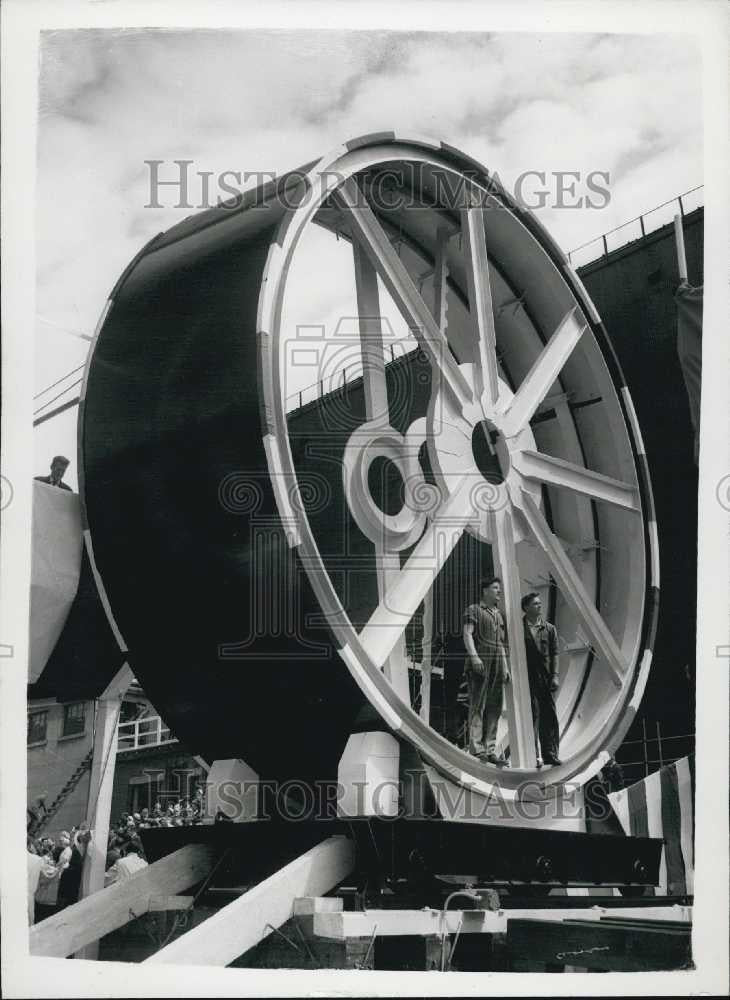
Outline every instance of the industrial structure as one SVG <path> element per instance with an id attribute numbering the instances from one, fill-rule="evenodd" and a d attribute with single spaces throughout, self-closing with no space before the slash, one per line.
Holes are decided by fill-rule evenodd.
<path id="1" fill-rule="evenodd" d="M 696 496 L 689 425 L 664 293 L 675 283 L 673 239 L 662 229 L 577 271 L 536 220 L 473 160 L 445 144 L 380 132 L 351 142 L 327 156 L 158 235 L 132 261 L 109 296 L 87 364 L 79 411 L 81 519 L 85 545 L 74 604 L 46 666 L 37 675 L 38 693 L 65 669 L 88 699 L 98 699 L 90 793 L 98 842 L 88 853 L 83 900 L 31 930 L 31 952 L 187 963 L 402 968 L 681 968 L 690 962 L 691 769 L 677 765 L 675 778 L 682 880 L 651 823 L 636 823 L 629 799 L 612 810 L 602 771 L 637 725 L 641 700 L 685 687 L 695 639 L 691 620 L 674 612 L 692 603 Z M 207 773 L 210 823 L 186 829 L 143 831 L 150 867 L 122 885 L 101 890 L 119 708 L 133 673 L 165 723 Z M 503 581 L 512 677 L 497 739 L 511 766 L 498 768 L 467 753 L 458 696 L 462 664 L 461 615 L 482 576 L 497 572 Z M 357 315 L 329 339 L 297 324 L 288 283 L 312 225 L 351 255 Z M 538 768 L 519 598 L 537 590 L 561 638 L 559 709 L 561 764 Z M 318 354 L 322 375 L 312 398 L 288 391 L 298 352 Z M 87 643 L 79 608 L 84 595 L 106 658 L 68 654 Z M 669 565 L 658 601 L 664 518 L 680 506 Z M 129 912 L 159 915 L 158 949 L 134 935 Z M 381 289 L 394 301 L 408 331 L 400 340 L 382 319 Z M 701 210 L 684 227 L 691 267 L 701 260 Z M 692 727 L 684 694 L 672 720 L 686 734 Z M 679 485 L 664 460 L 668 450 L 687 470 Z M 670 410 L 676 427 L 659 426 Z"/>

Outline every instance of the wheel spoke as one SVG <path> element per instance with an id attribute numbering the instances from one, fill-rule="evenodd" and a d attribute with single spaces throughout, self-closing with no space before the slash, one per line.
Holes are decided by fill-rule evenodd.
<path id="1" fill-rule="evenodd" d="M 445 338 L 447 333 L 447 281 L 449 272 L 447 251 L 449 240 L 453 231 L 442 226 L 438 228 L 436 251 L 434 265 L 433 287 L 434 291 L 434 303 L 433 314 L 436 324 Z"/>
<path id="2" fill-rule="evenodd" d="M 474 513 L 472 494 L 473 481 L 467 476 L 434 517 L 399 573 L 390 580 L 386 593 L 360 634 L 360 640 L 365 650 L 378 667 L 382 667 L 442 569 Z"/>
<path id="3" fill-rule="evenodd" d="M 508 406 L 503 416 L 501 428 L 506 437 L 514 437 L 525 428 L 558 376 L 587 326 L 578 318 L 576 306 L 567 313 L 526 376 Z"/>
<path id="4" fill-rule="evenodd" d="M 499 391 L 495 327 L 491 289 L 489 275 L 483 209 L 475 207 L 462 208 L 462 229 L 466 250 L 466 266 L 470 312 L 476 324 L 475 387 L 479 398 L 486 397 L 485 403 L 492 410 L 496 407 Z"/>
<path id="5" fill-rule="evenodd" d="M 473 400 L 471 389 L 450 350 L 445 334 L 440 330 L 423 298 L 418 291 L 411 277 L 353 179 L 349 178 L 337 190 L 335 199 L 350 223 L 353 239 L 359 242 L 394 300 L 412 332 L 429 359 L 434 370 L 440 372 L 443 382 L 448 386 L 461 409 Z"/>
<path id="6" fill-rule="evenodd" d="M 389 425 L 389 412 L 379 296 L 376 272 L 359 243 L 353 241 L 353 251 L 355 276 L 366 416 L 367 420 Z"/>
<path id="7" fill-rule="evenodd" d="M 514 468 L 525 477 L 555 486 L 561 487 L 629 510 L 640 511 L 638 487 L 592 471 L 584 467 L 536 451 L 526 450 L 513 454 L 512 461 Z"/>
<path id="8" fill-rule="evenodd" d="M 368 421 L 389 426 L 389 411 L 377 275 L 361 246 L 354 241 L 353 248 L 366 417 Z M 379 601 L 383 599 L 390 585 L 397 577 L 400 570 L 400 559 L 397 553 L 388 551 L 384 537 L 379 536 L 374 541 L 378 594 Z M 401 635 L 384 665 L 384 672 L 399 696 L 408 703 L 410 699 L 406 657 L 405 636 Z"/>
<path id="9" fill-rule="evenodd" d="M 503 507 L 489 514 L 495 559 L 503 585 L 511 678 L 511 683 L 505 687 L 512 767 L 531 768 L 536 766 L 532 712 L 521 606 L 521 584 L 519 571 L 515 556 L 514 530 L 511 509 Z"/>
<path id="10" fill-rule="evenodd" d="M 523 489 L 519 502 L 531 532 L 547 557 L 553 574 L 564 598 L 576 613 L 596 654 L 607 666 L 614 684 L 620 687 L 629 667 L 605 622 L 592 601 L 575 569 L 550 528 L 531 495 Z"/>

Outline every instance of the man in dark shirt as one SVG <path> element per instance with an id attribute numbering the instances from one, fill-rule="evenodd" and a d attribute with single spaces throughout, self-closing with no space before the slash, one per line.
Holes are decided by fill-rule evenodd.
<path id="1" fill-rule="evenodd" d="M 497 577 L 482 581 L 480 603 L 468 606 L 463 617 L 463 638 L 467 654 L 464 668 L 468 685 L 469 697 L 468 722 L 470 754 L 502 767 L 506 759 L 496 753 L 496 738 L 498 722 L 502 711 L 504 684 L 510 680 L 506 647 L 506 635 L 503 617 L 497 606 L 501 596 L 501 582 Z"/>
<path id="2" fill-rule="evenodd" d="M 524 596 L 520 604 L 524 613 L 523 624 L 534 728 L 536 754 L 539 760 L 541 746 L 543 763 L 557 765 L 561 763 L 558 755 L 559 745 L 559 729 L 555 705 L 555 694 L 559 685 L 557 661 L 557 633 L 554 626 L 543 619 L 541 598 L 535 591 Z"/>
<path id="3" fill-rule="evenodd" d="M 70 487 L 62 481 L 64 475 L 70 463 L 66 457 L 58 455 L 53 458 L 50 468 L 50 475 L 34 477 L 36 480 L 44 483 L 70 491 Z"/>

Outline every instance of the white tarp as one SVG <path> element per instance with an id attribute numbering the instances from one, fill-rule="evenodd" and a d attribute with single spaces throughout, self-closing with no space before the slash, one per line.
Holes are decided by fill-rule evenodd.
<path id="1" fill-rule="evenodd" d="M 83 542 L 82 535 L 79 497 L 75 493 L 35 481 L 33 485 L 33 508 L 29 671 L 28 684 L 38 680 L 61 633 L 79 584 Z"/>

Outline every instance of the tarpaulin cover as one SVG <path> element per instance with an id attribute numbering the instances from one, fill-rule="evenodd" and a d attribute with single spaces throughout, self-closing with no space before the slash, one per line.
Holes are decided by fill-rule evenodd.
<path id="1" fill-rule="evenodd" d="M 677 349 L 689 400 L 690 412 L 694 433 L 694 457 L 697 464 L 699 452 L 702 338 L 703 304 L 703 286 L 694 287 L 682 281 L 675 294 L 678 312 L 678 328 Z"/>
<path id="2" fill-rule="evenodd" d="M 694 758 L 685 757 L 666 766 L 624 789 L 607 795 L 627 835 L 661 837 L 665 842 L 660 863 L 658 895 L 692 895 L 694 883 Z"/>
<path id="3" fill-rule="evenodd" d="M 78 588 L 83 544 L 78 494 L 35 481 L 33 485 L 33 511 L 30 621 L 29 684 L 38 680 L 62 631 Z"/>
<path id="4" fill-rule="evenodd" d="M 34 481 L 29 672 L 28 698 L 53 697 L 63 700 L 91 699 L 99 695 L 107 686 L 125 659 L 115 639 L 99 597 L 89 559 L 83 544 L 78 495 Z"/>

